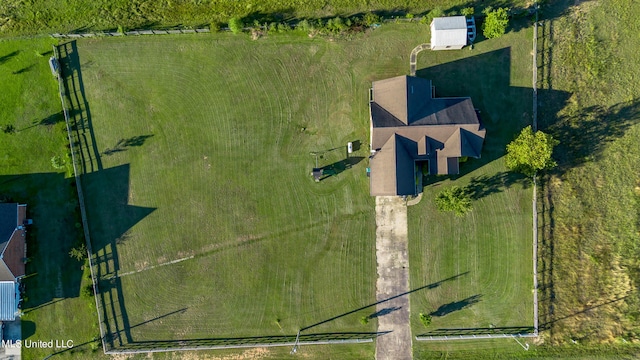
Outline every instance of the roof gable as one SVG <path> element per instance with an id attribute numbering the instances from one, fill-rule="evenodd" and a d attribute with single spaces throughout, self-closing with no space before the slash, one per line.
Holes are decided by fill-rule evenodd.
<path id="1" fill-rule="evenodd" d="M 400 76 L 373 82 L 373 101 L 384 109 L 405 125 L 408 124 L 407 104 L 407 76 Z"/>

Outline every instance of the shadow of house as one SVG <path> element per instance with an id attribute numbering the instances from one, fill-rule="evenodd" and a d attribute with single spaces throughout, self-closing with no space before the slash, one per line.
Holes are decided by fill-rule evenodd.
<path id="1" fill-rule="evenodd" d="M 460 166 L 460 175 L 465 175 L 484 165 L 504 156 L 506 152 L 506 145 L 515 138 L 521 129 L 531 124 L 532 118 L 532 101 L 533 91 L 531 87 L 521 87 L 511 86 L 511 65 L 512 61 L 511 48 L 507 47 L 454 61 L 418 70 L 416 76 L 431 79 L 436 85 L 436 95 L 440 97 L 447 97 L 462 94 L 468 95 L 472 99 L 486 132 L 481 158 L 471 158 Z M 538 97 L 544 96 L 552 97 L 556 100 L 546 108 L 547 112 L 557 112 L 564 107 L 570 95 L 566 92 L 547 89 L 538 89 Z M 441 178 L 431 177 L 425 180 L 427 184 L 439 181 Z"/>
<path id="2" fill-rule="evenodd" d="M 69 252 L 81 238 L 81 230 L 75 226 L 79 221 L 77 214 L 78 205 L 73 180 L 65 177 L 63 173 L 35 173 L 31 174 L 11 175 L 0 176 L 0 194 L 11 202 L 28 203 L 28 214 L 19 217 L 34 219 L 26 234 L 28 261 L 22 270 L 25 275 L 21 282 L 24 286 L 25 301 L 21 309 L 26 312 L 47 306 L 65 298 L 79 297 L 82 273 L 78 262 L 69 256 Z M 25 260 L 24 249 L 17 249 L 17 253 L 22 253 L 18 260 Z"/>
<path id="3" fill-rule="evenodd" d="M 83 187 L 94 260 L 96 265 L 97 271 L 99 294 L 102 305 L 103 318 L 108 336 L 106 340 L 111 348 L 133 342 L 130 332 L 131 327 L 129 323 L 124 296 L 120 279 L 118 275 L 120 268 L 117 243 L 136 224 L 153 212 L 155 208 L 134 206 L 128 203 L 129 195 L 130 164 L 125 164 L 119 166 L 82 175 Z"/>

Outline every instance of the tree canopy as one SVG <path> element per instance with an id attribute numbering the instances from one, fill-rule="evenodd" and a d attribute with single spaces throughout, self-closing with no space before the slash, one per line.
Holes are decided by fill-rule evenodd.
<path id="1" fill-rule="evenodd" d="M 438 210 L 445 212 L 448 211 L 452 211 L 457 216 L 462 216 L 472 210 L 470 195 L 464 189 L 457 186 L 453 186 L 443 190 L 436 195 L 435 202 Z"/>
<path id="2" fill-rule="evenodd" d="M 483 33 L 485 37 L 490 39 L 499 37 L 503 35 L 506 31 L 509 22 L 507 8 L 502 8 L 502 7 L 495 9 L 488 7 L 483 12 L 486 16 L 483 23 Z"/>
<path id="3" fill-rule="evenodd" d="M 526 126 L 521 132 L 516 139 L 507 145 L 506 165 L 510 170 L 520 172 L 531 177 L 538 171 L 555 167 L 557 164 L 552 158 L 553 149 L 559 142 L 550 135 L 540 131 L 534 132 L 530 126 Z"/>

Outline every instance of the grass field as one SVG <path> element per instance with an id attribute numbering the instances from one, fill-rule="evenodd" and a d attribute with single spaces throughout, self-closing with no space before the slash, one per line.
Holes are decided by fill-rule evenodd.
<path id="1" fill-rule="evenodd" d="M 70 179 L 64 170 L 55 170 L 51 164 L 51 157 L 58 156 L 64 157 L 68 144 L 57 91 L 57 84 L 52 76 L 47 63 L 52 44 L 51 39 L 37 39 L 26 41 L 0 42 L 0 81 L 2 88 L 0 95 L 0 117 L 4 129 L 8 125 L 13 125 L 16 131 L 12 135 L 0 131 L 0 195 L 3 201 L 14 201 L 28 204 L 28 216 L 34 220 L 34 225 L 28 232 L 28 254 L 27 275 L 24 280 L 25 285 L 24 302 L 22 321 L 23 339 L 48 341 L 52 339 L 71 339 L 77 344 L 86 343 L 99 334 L 95 320 L 95 311 L 79 295 L 83 277 L 82 263 L 71 259 L 68 254 L 81 232 L 75 227 L 77 212 L 77 195 Z M 23 359 L 41 359 L 53 351 L 49 349 L 23 349 Z"/>
<path id="2" fill-rule="evenodd" d="M 81 75 L 76 78 L 76 90 L 88 100 L 72 100 L 81 105 L 80 118 L 89 115 L 98 155 L 87 165 L 83 178 L 95 255 L 101 263 L 101 287 L 115 345 L 203 338 L 213 341 L 233 337 L 293 335 L 302 327 L 309 334 L 375 331 L 375 320 L 363 326 L 359 319 L 375 312 L 373 307 L 343 316 L 339 316 L 375 302 L 375 229 L 372 198 L 368 194 L 366 167 L 368 129 L 367 92 L 370 81 L 408 72 L 408 56 L 417 38 L 425 37 L 426 25 L 391 25 L 349 41 L 331 42 L 296 36 L 271 37 L 257 42 L 233 35 L 164 37 L 83 41 L 77 45 Z M 315 159 L 309 152 L 326 151 L 319 161 L 320 166 L 345 160 L 347 140 L 361 143 L 350 160 L 354 167 L 316 184 L 310 175 Z M 358 351 L 372 355 L 371 345 L 364 345 Z M 96 150 L 89 144 L 85 159 Z"/>
<path id="3" fill-rule="evenodd" d="M 470 96 L 481 114 L 487 133 L 481 160 L 471 159 L 460 166 L 461 175 L 451 178 L 431 178 L 418 205 L 409 208 L 409 225 L 411 289 L 431 284 L 435 286 L 411 294 L 411 317 L 413 333 L 417 335 L 465 335 L 496 332 L 515 333 L 533 331 L 532 225 L 531 184 L 521 176 L 507 172 L 503 160 L 506 144 L 513 139 L 519 130 L 530 123 L 532 114 L 531 63 L 532 30 L 526 20 L 514 24 L 514 30 L 499 39 L 481 41 L 471 50 L 448 52 L 427 52 L 419 54 L 418 75 L 432 79 L 438 96 Z M 438 191 L 453 185 L 465 187 L 473 197 L 473 211 L 462 217 L 441 213 L 435 208 L 434 198 Z M 437 343 L 414 342 L 415 354 L 424 354 L 443 346 Z M 425 328 L 419 320 L 419 313 L 432 314 L 432 324 Z M 519 348 L 518 344 L 511 340 L 505 343 L 507 349 Z M 459 346 L 456 341 L 445 346 L 451 351 Z M 460 351 L 467 347 L 460 343 Z M 480 348 L 486 345 L 475 342 Z"/>
<path id="4" fill-rule="evenodd" d="M 542 87 L 566 92 L 566 97 L 541 97 L 542 125 L 561 141 L 557 153 L 560 167 L 546 179 L 543 207 L 544 251 L 542 255 L 545 290 L 541 312 L 548 331 L 545 340 L 554 344 L 577 342 L 582 345 L 603 343 L 616 345 L 621 349 L 640 338 L 638 313 L 640 309 L 637 292 L 640 277 L 638 273 L 639 189 L 638 169 L 640 156 L 638 141 L 640 135 L 639 84 L 640 66 L 637 61 L 637 50 L 640 46 L 637 17 L 640 13 L 640 6 L 634 1 L 618 0 L 600 3 L 584 3 L 569 8 L 565 16 L 546 22 L 545 33 L 547 49 L 544 55 L 545 68 Z M 568 4 L 558 3 L 560 8 Z M 613 15 L 617 21 L 609 21 Z"/>

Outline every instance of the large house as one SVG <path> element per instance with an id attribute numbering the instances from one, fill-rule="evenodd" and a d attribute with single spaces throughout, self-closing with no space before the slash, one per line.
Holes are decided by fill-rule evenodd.
<path id="1" fill-rule="evenodd" d="M 26 214 L 26 205 L 14 203 L 0 203 L 0 321 L 14 321 L 17 313 L 19 298 L 18 280 L 25 275 L 26 245 L 26 231 L 25 227 L 27 223 Z"/>
<path id="2" fill-rule="evenodd" d="M 434 90 L 430 80 L 408 76 L 400 76 L 392 78 L 373 82 L 370 103 L 371 136 L 370 141 L 372 154 L 370 158 L 370 193 L 374 196 L 415 195 L 421 190 L 422 166 L 426 166 L 429 174 L 459 174 L 459 158 L 464 157 L 480 158 L 485 131 L 469 97 L 449 98 L 434 98 Z"/>

